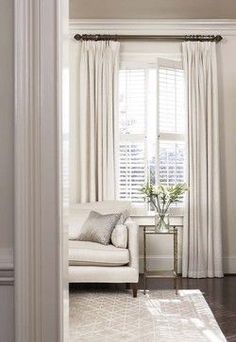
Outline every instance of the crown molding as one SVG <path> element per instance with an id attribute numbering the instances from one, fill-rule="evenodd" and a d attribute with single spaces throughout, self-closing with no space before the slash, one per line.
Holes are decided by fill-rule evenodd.
<path id="1" fill-rule="evenodd" d="M 97 33 L 101 34 L 109 32 L 111 34 L 219 34 L 228 36 L 232 36 L 236 35 L 236 20 L 138 20 L 116 19 L 112 20 L 100 19 L 70 19 L 70 31 L 71 35 L 80 32 L 81 34 L 88 33 L 88 34 Z"/>

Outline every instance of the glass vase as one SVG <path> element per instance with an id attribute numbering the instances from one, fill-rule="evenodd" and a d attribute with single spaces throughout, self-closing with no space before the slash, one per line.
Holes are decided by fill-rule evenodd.
<path id="1" fill-rule="evenodd" d="M 169 215 L 168 213 L 156 212 L 155 215 L 155 231 L 158 232 L 165 233 L 169 231 Z"/>

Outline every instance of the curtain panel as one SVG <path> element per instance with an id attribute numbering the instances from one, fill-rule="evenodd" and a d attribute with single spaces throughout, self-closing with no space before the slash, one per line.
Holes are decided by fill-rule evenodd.
<path id="1" fill-rule="evenodd" d="M 72 75 L 72 86 L 77 82 L 78 93 L 74 93 L 72 88 L 73 97 L 72 104 L 73 117 L 71 125 L 77 126 L 70 128 L 73 136 L 72 145 L 71 165 L 73 169 L 71 171 L 71 202 L 80 203 L 115 199 L 116 193 L 116 163 L 115 154 L 117 139 L 117 127 L 118 87 L 119 65 L 119 51 L 120 43 L 113 41 L 84 41 L 82 42 L 76 42 L 76 52 L 78 57 L 76 66 L 78 75 Z"/>
<path id="2" fill-rule="evenodd" d="M 182 44 L 184 69 L 186 76 L 187 102 L 187 136 L 188 144 L 187 178 L 189 187 L 189 191 L 186 202 L 186 211 L 183 238 L 183 259 L 182 272 L 184 277 L 202 278 L 203 277 L 223 277 L 222 263 L 221 209 L 220 202 L 220 171 L 218 102 L 217 69 L 216 48 L 216 44 L 211 42 L 185 42 Z"/>

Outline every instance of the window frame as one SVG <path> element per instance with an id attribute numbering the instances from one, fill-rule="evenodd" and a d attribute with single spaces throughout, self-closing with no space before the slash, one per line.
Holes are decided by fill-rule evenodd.
<path id="1" fill-rule="evenodd" d="M 132 54 L 132 56 L 121 56 L 120 70 L 135 69 L 145 69 L 146 71 L 152 67 L 156 69 L 156 121 L 156 127 L 157 137 L 155 145 L 156 151 L 156 181 L 158 184 L 160 175 L 159 166 L 159 158 L 160 142 L 169 142 L 179 141 L 184 143 L 186 140 L 186 135 L 181 133 L 161 132 L 160 130 L 159 119 L 160 115 L 159 104 L 159 69 L 164 67 L 183 70 L 182 61 L 172 58 L 154 56 L 150 55 Z M 123 200 L 119 197 L 120 189 L 120 172 L 119 150 L 120 142 L 143 142 L 144 144 L 145 176 L 147 180 L 148 168 L 148 156 L 147 152 L 148 144 L 147 129 L 148 121 L 145 114 L 145 129 L 143 134 L 120 134 L 119 118 L 117 121 L 118 123 L 118 144 L 117 151 L 118 149 L 117 158 L 117 183 L 118 187 L 117 192 L 117 199 Z M 135 209 L 136 214 L 147 210 L 147 203 L 132 202 L 132 205 Z M 184 202 L 183 205 L 170 208 L 170 213 L 178 216 L 178 215 L 182 216 L 184 211 Z M 145 109 L 146 114 L 147 114 L 147 109 Z"/>

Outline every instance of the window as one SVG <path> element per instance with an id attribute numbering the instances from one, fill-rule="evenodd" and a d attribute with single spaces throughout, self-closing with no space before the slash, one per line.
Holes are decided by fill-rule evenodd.
<path id="1" fill-rule="evenodd" d="M 185 148 L 184 139 L 185 118 L 184 111 L 184 74 L 179 62 L 167 60 L 158 60 L 158 64 L 128 64 L 121 67 L 119 78 L 119 129 L 120 133 L 118 166 L 119 164 L 119 199 L 131 199 L 134 203 L 143 202 L 143 197 L 140 190 L 144 183 L 150 180 L 153 183 L 161 182 L 168 185 L 172 185 L 178 182 L 184 182 L 184 171 Z"/>

